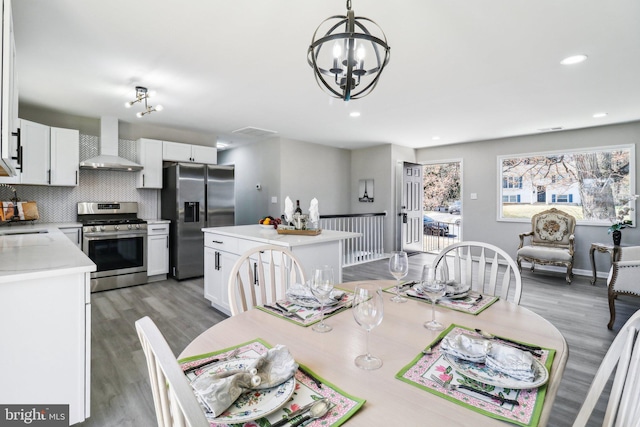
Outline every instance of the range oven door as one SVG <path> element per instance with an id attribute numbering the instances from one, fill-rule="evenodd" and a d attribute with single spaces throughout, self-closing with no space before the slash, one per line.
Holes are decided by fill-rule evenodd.
<path id="1" fill-rule="evenodd" d="M 147 250 L 146 245 L 147 235 L 146 231 L 122 231 L 120 232 L 84 232 L 82 250 L 97 266 L 97 271 L 91 273 L 92 283 L 92 290 L 101 290 L 124 286 L 136 285 L 131 280 L 139 281 L 146 277 L 147 265 Z M 98 282 L 92 279 L 109 278 L 121 276 L 115 284 L 102 289 L 95 289 Z M 101 281 L 106 284 L 109 280 Z"/>

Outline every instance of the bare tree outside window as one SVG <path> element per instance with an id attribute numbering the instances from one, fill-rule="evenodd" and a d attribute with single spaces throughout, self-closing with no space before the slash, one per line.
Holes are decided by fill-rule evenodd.
<path id="1" fill-rule="evenodd" d="M 607 225 L 620 220 L 634 221 L 635 187 L 635 145 L 626 145 L 571 151 L 532 154 L 516 156 L 502 156 L 498 158 L 499 175 L 499 220 L 517 220 L 530 219 L 534 214 L 552 207 L 561 209 L 576 217 L 578 222 Z"/>

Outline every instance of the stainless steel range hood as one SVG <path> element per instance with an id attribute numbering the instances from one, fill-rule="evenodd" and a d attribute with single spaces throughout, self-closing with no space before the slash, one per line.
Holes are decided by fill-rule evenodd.
<path id="1" fill-rule="evenodd" d="M 118 156 L 118 120 L 114 117 L 101 117 L 100 122 L 101 129 L 99 155 L 80 162 L 80 169 L 108 170 L 123 171 L 138 171 L 144 169 L 141 165 L 124 158 Z"/>

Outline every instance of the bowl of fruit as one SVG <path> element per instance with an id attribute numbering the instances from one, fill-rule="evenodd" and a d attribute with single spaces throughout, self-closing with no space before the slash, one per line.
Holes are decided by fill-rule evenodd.
<path id="1" fill-rule="evenodd" d="M 276 229 L 279 224 L 281 223 L 281 219 L 279 218 L 275 218 L 271 216 L 267 216 L 265 217 L 264 217 L 259 220 L 259 224 L 262 228 L 267 229 Z"/>

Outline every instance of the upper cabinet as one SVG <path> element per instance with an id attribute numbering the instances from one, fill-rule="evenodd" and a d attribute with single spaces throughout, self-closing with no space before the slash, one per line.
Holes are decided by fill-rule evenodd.
<path id="1" fill-rule="evenodd" d="M 2 16 L 2 63 L 0 81 L 1 112 L 0 117 L 0 176 L 16 177 L 20 167 L 19 159 L 18 126 L 18 94 L 15 61 L 15 48 L 10 0 L 2 0 L 3 5 Z"/>
<path id="2" fill-rule="evenodd" d="M 143 166 L 143 170 L 138 171 L 137 188 L 149 188 L 162 189 L 162 183 L 163 149 L 163 141 L 143 138 L 136 141 L 137 145 L 137 162 Z"/>
<path id="3" fill-rule="evenodd" d="M 166 141 L 163 141 L 163 160 L 167 161 L 188 162 L 208 164 L 217 164 L 217 149 L 213 147 L 185 144 Z"/>
<path id="4" fill-rule="evenodd" d="M 51 172 L 50 181 L 50 185 L 59 186 L 74 186 L 78 185 L 79 164 L 79 143 L 80 139 L 78 130 L 52 127 L 50 130 L 50 138 L 51 142 L 50 149 L 50 166 Z"/>
<path id="5" fill-rule="evenodd" d="M 20 119 L 20 168 L 16 176 L 9 178 L 0 178 L 0 182 L 5 183 L 37 185 L 68 186 L 78 186 L 79 148 L 79 130 L 56 128 L 22 119 Z"/>

